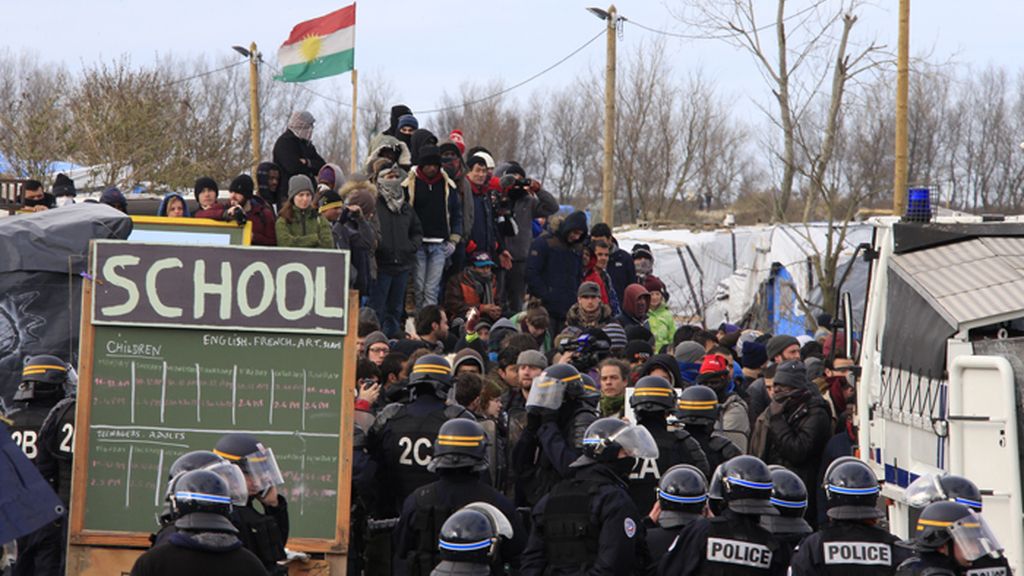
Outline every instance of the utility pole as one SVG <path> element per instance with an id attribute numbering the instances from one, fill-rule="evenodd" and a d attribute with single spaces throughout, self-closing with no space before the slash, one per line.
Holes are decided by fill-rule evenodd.
<path id="1" fill-rule="evenodd" d="M 352 91 L 352 122 L 351 131 L 350 154 L 351 159 L 350 164 L 350 174 L 354 174 L 358 171 L 359 161 L 357 157 L 358 147 L 358 136 L 357 127 L 358 113 L 357 102 L 358 90 L 357 71 L 354 67 L 351 73 Z"/>
<path id="2" fill-rule="evenodd" d="M 615 183 L 614 172 L 615 131 L 616 123 L 616 28 L 618 19 L 616 7 L 612 4 L 608 9 L 606 19 L 607 26 L 606 37 L 607 43 L 606 58 L 604 148 L 602 194 L 602 205 L 603 219 L 610 227 L 614 227 L 614 187 Z"/>
<path id="3" fill-rule="evenodd" d="M 893 191 L 893 214 L 899 217 L 905 213 L 908 184 L 908 118 L 909 30 L 910 0 L 899 0 L 899 28 L 897 66 L 895 154 L 895 169 Z"/>
<path id="4" fill-rule="evenodd" d="M 258 63 L 261 55 L 257 52 L 257 46 L 255 42 L 252 42 L 249 48 L 250 72 L 250 122 L 252 157 L 253 161 L 252 170 L 252 174 L 255 178 L 261 160 L 260 110 L 259 105 L 258 90 L 259 78 Z"/>

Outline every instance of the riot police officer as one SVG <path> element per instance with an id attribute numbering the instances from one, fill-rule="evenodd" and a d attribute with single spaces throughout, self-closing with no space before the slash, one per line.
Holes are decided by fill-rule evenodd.
<path id="1" fill-rule="evenodd" d="M 416 489 L 435 480 L 428 468 L 432 458 L 435 439 L 443 423 L 454 418 L 475 420 L 471 413 L 461 406 L 445 404 L 452 386 L 451 366 L 442 356 L 430 354 L 420 357 L 413 366 L 409 378 L 409 389 L 413 400 L 408 403 L 391 403 L 381 410 L 368 435 L 369 454 L 377 461 L 380 484 L 378 518 L 384 515 L 396 516 L 406 498 Z"/>
<path id="2" fill-rule="evenodd" d="M 824 474 L 824 488 L 826 499 L 826 513 L 831 523 L 803 539 L 792 560 L 791 571 L 794 576 L 809 575 L 891 575 L 907 555 L 904 550 L 894 545 L 899 539 L 877 525 L 877 520 L 884 515 L 877 506 L 880 488 L 873 471 L 865 462 L 853 457 L 843 457 L 833 461 Z"/>
<path id="3" fill-rule="evenodd" d="M 710 470 L 716 470 L 718 466 L 732 458 L 742 455 L 742 451 L 730 440 L 714 431 L 714 426 L 718 420 L 719 406 L 718 396 L 713 389 L 702 385 L 691 385 L 682 391 L 679 398 L 677 415 L 682 423 L 684 428 L 700 445 L 707 458 Z"/>
<path id="4" fill-rule="evenodd" d="M 520 573 L 525 576 L 548 574 L 568 575 L 597 573 L 610 574 L 646 574 L 651 562 L 640 513 L 626 490 L 626 480 L 637 458 L 657 458 L 657 446 L 647 429 L 615 418 L 602 418 L 591 424 L 584 433 L 583 454 L 572 465 L 574 476 L 557 483 L 532 510 L 533 525 Z"/>
<path id="5" fill-rule="evenodd" d="M 217 474 L 225 482 L 231 496 L 233 506 L 244 506 L 248 500 L 248 489 L 244 475 L 239 467 L 235 466 L 225 459 L 211 451 L 204 450 L 188 451 L 173 462 L 168 471 L 168 485 L 165 499 L 166 507 L 164 511 L 158 518 L 159 528 L 157 533 L 150 535 L 151 547 L 164 543 L 176 530 L 172 510 L 172 500 L 175 488 L 175 482 L 187 472 L 195 470 L 205 470 Z"/>
<path id="6" fill-rule="evenodd" d="M 977 561 L 987 558 L 1001 558 L 1003 549 L 983 518 L 966 505 L 949 501 L 937 501 L 926 506 L 918 518 L 914 537 L 909 541 L 900 542 L 899 546 L 913 549 L 916 555 L 900 564 L 895 574 L 910 576 L 950 576 L 968 574 L 975 570 L 982 574 L 993 576 L 1010 576 L 1011 570 L 998 565 L 992 568 L 980 569 L 976 567 Z"/>
<path id="7" fill-rule="evenodd" d="M 659 482 L 657 493 L 658 506 L 655 523 L 648 524 L 647 540 L 651 555 L 655 559 L 661 558 L 667 551 L 681 529 L 688 524 L 704 516 L 707 504 L 707 481 L 703 473 L 691 464 L 679 464 L 668 469 Z M 645 524 L 651 521 L 646 519 Z"/>
<path id="8" fill-rule="evenodd" d="M 46 439 L 42 438 L 42 428 L 53 408 L 63 400 L 68 392 L 70 367 L 54 355 L 39 355 L 25 358 L 20 384 L 14 396 L 15 407 L 7 416 L 11 421 L 11 437 L 29 459 L 33 461 L 60 497 L 66 512 L 70 501 L 71 471 L 70 463 L 74 430 L 74 409 L 72 403 L 69 417 L 62 408 L 65 423 L 47 428 Z M 19 562 L 14 567 L 13 574 L 63 574 L 66 529 L 65 520 L 61 519 L 17 540 Z"/>
<path id="9" fill-rule="evenodd" d="M 287 570 L 276 563 L 286 558 L 285 549 L 290 529 L 287 500 L 276 489 L 284 482 L 272 451 L 252 435 L 241 433 L 231 433 L 220 438 L 214 447 L 214 453 L 239 467 L 244 475 L 248 489 L 246 505 L 234 507 L 230 519 L 238 530 L 239 538 L 244 546 L 258 557 L 270 574 L 286 574 Z M 253 506 L 257 499 L 261 504 L 262 512 Z"/>
<path id="10" fill-rule="evenodd" d="M 752 456 L 737 456 L 724 463 L 716 470 L 709 491 L 720 497 L 726 508 L 714 518 L 701 518 L 684 527 L 660 564 L 658 573 L 665 576 L 685 575 L 717 576 L 750 575 L 780 575 L 785 573 L 785 561 L 781 557 L 778 541 L 758 523 L 759 516 L 779 514 L 770 502 L 773 485 L 769 468 L 759 459 Z"/>
<path id="11" fill-rule="evenodd" d="M 497 563 L 498 551 L 502 544 L 514 537 L 514 529 L 508 518 L 491 505 L 484 503 L 472 503 L 455 512 L 442 525 L 437 543 L 441 560 L 429 576 L 500 576 L 505 574 L 504 570 L 496 570 L 491 567 Z"/>
<path id="12" fill-rule="evenodd" d="M 667 414 L 676 408 L 676 391 L 667 380 L 658 376 L 646 376 L 638 379 L 630 400 L 630 405 L 636 415 L 637 423 L 648 430 L 658 445 L 659 456 L 657 460 L 641 460 L 629 478 L 629 490 L 639 509 L 644 512 L 649 511 L 657 499 L 658 484 L 663 472 L 678 464 L 691 464 L 707 477 L 710 473 L 707 459 L 699 443 L 683 428 L 671 431 L 667 428 Z"/>
<path id="13" fill-rule="evenodd" d="M 545 369 L 532 383 L 526 403 L 527 425 L 512 452 L 512 465 L 516 480 L 516 505 L 532 507 L 559 481 L 570 476 L 571 466 L 580 455 L 585 431 L 597 418 L 596 407 L 590 400 L 594 393 L 588 389 L 576 368 L 568 364 L 556 364 Z"/>
<path id="14" fill-rule="evenodd" d="M 506 496 L 482 481 L 481 473 L 488 471 L 487 437 L 483 427 L 475 421 L 464 419 L 454 419 L 442 424 L 434 444 L 434 455 L 427 469 L 437 474 L 438 480 L 417 489 L 405 500 L 400 519 L 394 534 L 393 573 L 427 576 L 439 561 L 438 536 L 447 518 L 465 505 L 475 502 L 494 507 L 503 517 L 512 519 L 514 536 L 501 542 L 500 553 L 493 556 L 496 563 L 510 563 L 513 568 L 518 567 L 519 557 L 526 543 L 526 533 L 521 526 L 513 504 Z"/>
<path id="15" fill-rule="evenodd" d="M 263 564 L 252 552 L 240 546 L 237 529 L 228 518 L 232 509 L 230 490 L 219 474 L 206 470 L 192 470 L 175 478 L 175 489 L 170 498 L 172 514 L 177 532 L 169 537 L 166 544 L 151 549 L 138 558 L 131 571 L 132 576 L 154 576 L 186 574 L 215 574 L 222 576 L 249 575 L 266 573 Z"/>
<path id="16" fill-rule="evenodd" d="M 966 477 L 942 472 L 938 474 L 924 474 L 907 487 L 905 497 L 911 508 L 912 520 L 930 503 L 946 500 L 962 504 L 981 514 L 983 507 L 982 495 L 977 485 Z M 1012 573 L 1008 561 L 1005 556 L 986 555 L 972 562 L 970 569 L 965 573 L 972 576 L 1008 576 Z"/>
<path id="17" fill-rule="evenodd" d="M 769 466 L 772 477 L 773 489 L 770 502 L 779 512 L 779 516 L 761 516 L 761 525 L 774 535 L 787 556 L 791 556 L 802 539 L 814 530 L 804 518 L 808 504 L 808 493 L 803 480 L 795 473 L 778 464 Z"/>

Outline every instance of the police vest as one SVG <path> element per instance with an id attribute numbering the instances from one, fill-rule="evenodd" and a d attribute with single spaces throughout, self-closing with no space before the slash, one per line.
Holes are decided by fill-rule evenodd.
<path id="1" fill-rule="evenodd" d="M 59 496 L 66 505 L 70 503 L 70 493 L 72 481 L 73 457 L 75 426 L 76 398 L 63 399 L 51 409 L 40 429 L 39 442 L 41 449 L 37 463 L 43 473 L 50 480 Z"/>
<path id="2" fill-rule="evenodd" d="M 1013 576 L 1006 557 L 998 558 L 993 558 L 989 555 L 972 562 L 972 567 L 965 572 L 965 576 Z"/>
<path id="3" fill-rule="evenodd" d="M 433 443 L 442 425 L 449 419 L 469 416 L 468 412 L 460 406 L 448 406 L 420 417 L 410 416 L 407 405 L 389 405 L 382 414 L 385 422 L 380 422 L 390 433 L 381 447 L 382 459 L 397 491 L 395 495 L 398 504 L 420 487 L 437 479 L 427 468 L 433 457 Z"/>
<path id="4" fill-rule="evenodd" d="M 531 508 L 537 504 L 544 495 L 548 494 L 553 486 L 562 480 L 562 476 L 540 449 L 537 453 L 534 465 L 525 470 L 517 470 L 517 484 L 522 487 L 522 496 Z M 583 402 L 577 402 L 568 419 L 559 422 L 559 429 L 567 445 L 571 445 L 574 449 L 579 450 L 581 446 L 573 445 L 573 432 L 577 427 L 584 428 L 597 419 L 591 407 Z"/>
<path id="5" fill-rule="evenodd" d="M 815 560 L 818 574 L 839 576 L 848 575 L 891 575 L 897 565 L 892 542 L 895 538 L 883 530 L 855 524 L 836 524 L 823 529 L 811 537 L 818 541 L 813 543 L 818 548 Z M 806 539 L 804 545 L 812 545 Z"/>
<path id="6" fill-rule="evenodd" d="M 700 576 L 759 576 L 772 574 L 772 562 L 779 548 L 772 535 L 752 521 L 738 522 L 733 518 L 719 517 L 711 519 L 700 572 Z"/>
<path id="7" fill-rule="evenodd" d="M 41 403 L 37 402 L 24 403 L 20 409 L 17 409 L 6 416 L 13 422 L 10 426 L 12 438 L 28 458 L 34 462 L 38 456 L 40 447 L 39 440 L 40 429 L 47 415 L 56 402 Z"/>
<path id="8" fill-rule="evenodd" d="M 694 465 L 707 476 L 707 461 L 699 444 L 687 431 L 681 430 L 673 432 L 666 429 L 653 429 L 651 433 L 658 447 L 659 455 L 657 459 L 639 459 L 629 477 L 628 488 L 631 497 L 641 512 L 649 511 L 656 500 L 656 491 L 662 475 L 672 466 L 685 463 Z"/>
<path id="9" fill-rule="evenodd" d="M 593 565 L 598 555 L 600 527 L 591 520 L 591 502 L 602 484 L 593 480 L 574 479 L 561 481 L 551 489 L 543 514 L 543 538 L 545 546 L 545 552 L 549 567 L 555 567 L 567 569 L 576 568 L 583 572 Z"/>

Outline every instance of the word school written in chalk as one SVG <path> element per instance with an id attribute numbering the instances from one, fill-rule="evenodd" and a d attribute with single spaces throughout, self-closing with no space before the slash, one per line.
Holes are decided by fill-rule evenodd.
<path id="1" fill-rule="evenodd" d="M 234 247 L 193 247 L 186 251 L 163 245 L 96 243 L 93 263 L 96 277 L 94 316 L 97 323 L 195 327 L 207 327 L 270 330 L 280 329 L 343 333 L 345 328 L 348 258 L 346 252 L 279 249 L 249 249 Z"/>

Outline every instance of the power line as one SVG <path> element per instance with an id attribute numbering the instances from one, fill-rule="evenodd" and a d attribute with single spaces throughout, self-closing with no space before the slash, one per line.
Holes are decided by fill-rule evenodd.
<path id="1" fill-rule="evenodd" d="M 626 17 L 620 17 L 622 21 L 631 24 L 649 32 L 665 36 L 691 40 L 725 39 L 738 37 L 746 33 L 757 33 L 771 28 L 777 25 L 776 21 L 755 28 L 749 31 L 741 31 L 725 34 L 690 34 L 676 33 L 658 29 L 647 26 Z M 815 3 L 784 18 L 782 22 L 788 22 L 793 19 L 801 16 L 817 8 L 818 4 Z"/>
<path id="2" fill-rule="evenodd" d="M 186 82 L 207 76 L 233 68 L 242 64 L 247 63 L 247 61 L 243 60 L 218 68 L 206 71 L 187 77 L 175 80 L 169 81 L 161 85 L 163 87 L 170 86 Z"/>

